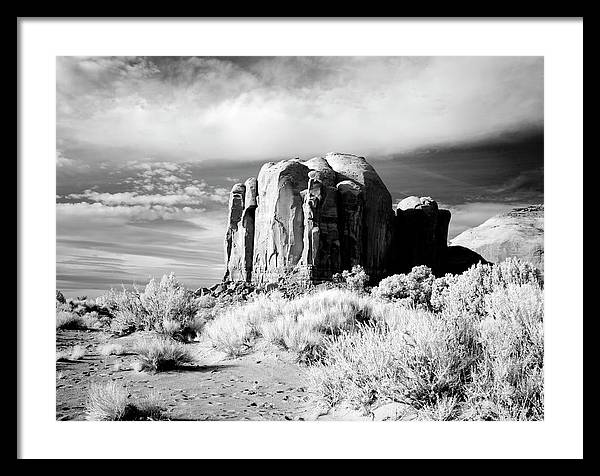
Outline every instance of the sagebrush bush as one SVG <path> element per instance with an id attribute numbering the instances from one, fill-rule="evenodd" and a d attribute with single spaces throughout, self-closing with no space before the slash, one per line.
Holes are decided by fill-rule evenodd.
<path id="1" fill-rule="evenodd" d="M 371 292 L 373 297 L 403 302 L 418 307 L 430 308 L 432 289 L 435 278 L 430 268 L 426 266 L 416 266 L 407 274 L 399 274 L 390 276 L 381 280 L 378 286 L 374 287 Z"/>
<path id="2" fill-rule="evenodd" d="M 112 330 L 120 334 L 124 334 L 139 330 L 151 330 L 173 336 L 182 336 L 196 331 L 200 327 L 196 318 L 196 314 L 199 308 L 198 301 L 192 292 L 188 290 L 177 281 L 173 273 L 163 276 L 159 282 L 152 278 L 142 292 L 135 286 L 130 290 L 124 287 L 119 291 L 112 289 L 96 300 L 95 304 L 109 311 L 113 318 L 111 325 Z"/>
<path id="3" fill-rule="evenodd" d="M 425 311 L 413 310 L 402 314 L 398 323 L 393 323 L 394 317 L 388 313 L 386 322 L 365 326 L 354 334 L 345 333 L 326 341 L 323 363 L 309 369 L 311 391 L 319 403 L 330 407 L 343 402 L 356 408 L 366 409 L 378 401 L 395 401 L 409 404 L 417 409 L 434 403 L 442 398 L 461 394 L 469 367 L 473 360 L 472 350 L 469 346 L 461 345 L 461 332 L 458 325 L 450 326 L 436 315 Z"/>
<path id="4" fill-rule="evenodd" d="M 82 318 L 84 325 L 87 329 L 99 329 L 103 326 L 99 316 L 98 312 L 94 311 L 90 311 L 92 312 L 87 312 L 83 314 Z"/>
<path id="5" fill-rule="evenodd" d="M 486 316 L 479 325 L 480 342 L 483 349 L 483 357 L 474 370 L 473 383 L 469 388 L 469 402 L 478 418 L 509 419 L 543 419 L 543 360 L 544 356 L 543 333 L 543 298 L 542 291 L 538 286 L 531 284 L 509 284 L 505 289 L 498 289 L 486 297 L 485 302 Z"/>
<path id="6" fill-rule="evenodd" d="M 56 314 L 56 329 L 73 330 L 81 330 L 86 329 L 86 324 L 81 316 L 73 312 L 62 310 L 57 309 Z"/>
<path id="7" fill-rule="evenodd" d="M 128 400 L 128 392 L 121 386 L 112 381 L 104 383 L 91 383 L 86 404 L 87 420 L 110 421 L 114 421 L 123 420 L 124 418 Z"/>
<path id="8" fill-rule="evenodd" d="M 195 360 L 186 346 L 167 338 L 159 337 L 160 338 L 147 339 L 143 341 L 136 346 L 135 351 L 139 357 L 141 365 L 141 370 L 147 370 L 157 372 L 172 370 L 194 362 Z"/>
<path id="9" fill-rule="evenodd" d="M 186 327 L 193 319 L 197 309 L 194 295 L 177 281 L 173 273 L 163 276 L 158 283 L 154 278 L 148 283 L 140 297 L 141 302 L 146 311 L 145 318 L 145 328 L 170 333 L 168 329 L 173 332 L 175 322 L 179 327 L 176 332 Z"/>
<path id="10" fill-rule="evenodd" d="M 503 289 L 512 284 L 517 285 L 531 284 L 542 289 L 543 283 L 540 272 L 530 264 L 516 258 L 510 258 L 502 262 L 494 265 L 478 263 L 460 275 L 448 275 L 436 280 L 432 288 L 431 307 L 437 310 L 443 310 L 460 314 L 468 314 L 481 317 L 485 315 L 485 296 L 499 289 Z"/>
<path id="11" fill-rule="evenodd" d="M 87 349 L 84 347 L 80 345 L 76 345 L 72 347 L 70 354 L 70 359 L 73 360 L 78 360 L 84 357 L 87 353 Z"/>
<path id="12" fill-rule="evenodd" d="M 111 288 L 108 292 L 96 299 L 96 304 L 108 310 L 113 317 L 110 327 L 113 332 L 121 334 L 127 334 L 139 329 L 143 329 L 146 321 L 146 316 L 147 312 L 142 303 L 140 297 L 140 292 L 135 286 L 130 290 L 124 287 L 119 291 Z"/>
<path id="13" fill-rule="evenodd" d="M 113 381 L 103 383 L 94 382 L 90 386 L 86 403 L 86 409 L 87 419 L 97 421 L 156 420 L 160 420 L 163 416 L 165 410 L 159 399 L 157 394 L 151 394 L 147 398 L 131 400 L 127 390 Z"/>
<path id="14" fill-rule="evenodd" d="M 356 291 L 360 291 L 364 290 L 365 286 L 369 280 L 369 276 L 361 265 L 354 265 L 351 270 L 344 270 L 340 273 L 334 274 L 332 278 L 333 282 L 346 284 L 348 288 Z"/>
<path id="15" fill-rule="evenodd" d="M 99 346 L 98 349 L 99 353 L 104 356 L 115 355 L 124 355 L 127 351 L 123 345 L 114 343 L 106 343 Z"/>
<path id="16" fill-rule="evenodd" d="M 242 355 L 250 351 L 258 338 L 262 338 L 284 349 L 299 353 L 299 360 L 310 360 L 319 354 L 319 345 L 325 335 L 334 335 L 350 330 L 359 323 L 367 321 L 372 317 L 368 298 L 343 289 L 332 289 L 308 294 L 291 300 L 286 299 L 275 293 L 260 297 L 253 301 L 230 308 L 206 325 L 205 334 L 213 347 L 232 356 Z"/>
<path id="17" fill-rule="evenodd" d="M 76 345 L 61 351 L 56 351 L 56 361 L 78 360 L 84 357 L 87 353 L 87 349 L 80 345 Z"/>

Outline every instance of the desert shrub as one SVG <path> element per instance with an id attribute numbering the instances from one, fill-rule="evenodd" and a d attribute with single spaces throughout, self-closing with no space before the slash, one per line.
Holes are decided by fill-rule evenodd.
<path id="1" fill-rule="evenodd" d="M 144 328 L 144 324 L 147 320 L 146 318 L 147 312 L 142 303 L 139 290 L 134 286 L 131 290 L 124 287 L 120 290 L 111 289 L 103 295 L 96 299 L 96 305 L 106 309 L 113 317 L 110 323 L 110 329 L 114 332 L 120 334 L 127 334 L 139 329 Z"/>
<path id="2" fill-rule="evenodd" d="M 257 337 L 261 336 L 261 327 L 264 322 L 271 322 L 280 314 L 286 305 L 287 301 L 271 293 L 267 295 L 262 295 L 249 302 L 232 306 L 220 311 L 217 317 L 206 323 L 203 332 L 213 348 L 226 353 L 229 357 L 235 357 L 243 355 L 251 350 Z"/>
<path id="3" fill-rule="evenodd" d="M 213 348 L 225 353 L 231 357 L 237 357 L 243 355 L 249 351 L 253 344 L 256 334 L 247 315 L 241 312 L 239 308 L 234 308 L 222 314 L 216 319 L 208 323 L 204 329 L 204 334 Z"/>
<path id="4" fill-rule="evenodd" d="M 221 313 L 212 321 L 207 324 L 204 333 L 213 347 L 232 356 L 243 355 L 251 350 L 259 337 L 284 349 L 298 353 L 300 361 L 313 360 L 319 353 L 319 345 L 325 335 L 336 335 L 342 332 L 349 331 L 359 323 L 371 320 L 371 309 L 368 298 L 346 290 L 338 289 L 331 289 L 312 293 L 290 300 L 273 293 L 259 297 L 245 304 L 232 307 Z"/>
<path id="5" fill-rule="evenodd" d="M 443 310 L 459 314 L 467 314 L 480 317 L 485 316 L 485 297 L 498 289 L 504 289 L 510 285 L 520 285 L 531 284 L 541 289 L 543 285 L 541 274 L 537 269 L 530 264 L 516 258 L 510 258 L 502 262 L 494 265 L 478 263 L 460 275 L 447 275 L 434 281 L 432 288 L 431 303 L 432 309 Z"/>
<path id="6" fill-rule="evenodd" d="M 210 309 L 214 307 L 217 303 L 217 299 L 209 294 L 203 296 L 201 296 L 195 299 L 196 308 L 199 309 Z"/>
<path id="7" fill-rule="evenodd" d="M 81 330 L 86 328 L 86 325 L 82 317 L 75 313 L 70 311 L 61 310 L 57 309 L 56 316 L 56 329 L 73 330 Z"/>
<path id="8" fill-rule="evenodd" d="M 60 290 L 56 290 L 56 300 L 57 304 L 66 304 L 66 300 L 63 294 Z"/>
<path id="9" fill-rule="evenodd" d="M 542 291 L 538 286 L 531 284 L 518 285 L 510 284 L 505 288 L 498 289 L 485 298 L 486 317 L 479 323 L 479 332 L 483 355 L 474 371 L 472 384 L 468 388 L 468 401 L 471 418 L 484 419 L 543 419 L 543 298 Z"/>
<path id="10" fill-rule="evenodd" d="M 395 300 L 379 300 L 371 304 L 371 319 L 356 332 L 345 332 L 325 338 L 322 344 L 322 360 L 308 368 L 309 390 L 314 402 L 327 408 L 342 404 L 366 410 L 376 405 L 390 401 L 411 405 L 418 419 L 438 420 L 455 419 L 467 420 L 478 419 L 537 420 L 543 418 L 543 296 L 542 283 L 528 265 L 514 261 L 494 266 L 475 266 L 461 276 L 447 276 L 434 281 L 432 294 L 440 298 L 441 306 L 432 305 L 433 310 L 399 306 Z"/>
<path id="11" fill-rule="evenodd" d="M 68 349 L 62 350 L 56 352 L 56 361 L 78 360 L 84 357 L 87 353 L 87 349 L 80 345 L 75 345 Z"/>
<path id="12" fill-rule="evenodd" d="M 105 383 L 91 383 L 86 404 L 87 420 L 112 421 L 124 420 L 128 399 L 128 393 L 124 388 L 112 381 Z"/>
<path id="13" fill-rule="evenodd" d="M 140 296 L 141 303 L 147 312 L 143 315 L 145 320 L 144 325 L 145 329 L 153 329 L 167 334 L 177 332 L 187 326 L 194 317 L 197 310 L 193 293 L 183 287 L 176 279 L 173 273 L 163 276 L 158 283 L 154 278 L 147 284 L 144 291 Z M 179 324 L 179 329 L 175 330 L 175 323 Z"/>
<path id="14" fill-rule="evenodd" d="M 158 420 L 162 418 L 164 409 L 155 393 L 144 399 L 131 400 L 126 389 L 112 381 L 104 383 L 93 382 L 90 387 L 86 404 L 87 420 L 106 421 L 143 420 Z"/>
<path id="15" fill-rule="evenodd" d="M 86 355 L 87 351 L 86 348 L 80 345 L 76 345 L 71 349 L 70 358 L 72 360 L 78 360 L 82 358 Z"/>
<path id="16" fill-rule="evenodd" d="M 115 355 L 122 355 L 126 353 L 126 348 L 122 345 L 114 343 L 106 343 L 98 347 L 99 353 L 104 356 Z"/>
<path id="17" fill-rule="evenodd" d="M 198 305 L 193 293 L 178 283 L 173 273 L 163 276 L 158 283 L 154 278 L 147 284 L 142 292 L 135 286 L 131 290 L 124 287 L 119 291 L 112 289 L 95 300 L 94 304 L 105 310 L 113 316 L 110 326 L 113 331 L 120 334 L 126 334 L 138 330 L 152 330 L 183 339 L 183 335 L 195 334 L 195 329 L 199 327 L 194 321 Z"/>
<path id="18" fill-rule="evenodd" d="M 342 334 L 326 339 L 323 362 L 309 369 L 311 393 L 319 404 L 330 407 L 343 402 L 355 408 L 367 409 L 377 401 L 395 401 L 409 404 L 418 409 L 435 403 L 441 398 L 461 395 L 471 365 L 475 359 L 471 347 L 465 344 L 460 322 L 455 322 L 451 325 L 434 313 L 416 309 L 398 309 L 399 315 L 394 317 L 394 308 L 388 305 L 385 317 L 374 324 L 362 326 L 358 332 Z"/>
<path id="19" fill-rule="evenodd" d="M 84 325 L 87 329 L 98 329 L 103 326 L 98 313 L 99 312 L 94 311 L 90 312 L 86 312 L 82 317 Z"/>
<path id="20" fill-rule="evenodd" d="M 336 283 L 345 284 L 348 288 L 356 291 L 360 291 L 364 290 L 365 286 L 369 280 L 369 276 L 361 265 L 354 265 L 351 270 L 343 270 L 342 273 L 335 273 L 331 279 Z"/>
<path id="21" fill-rule="evenodd" d="M 185 345 L 179 343 L 163 337 L 147 339 L 136 346 L 135 351 L 139 356 L 142 370 L 147 370 L 157 372 L 171 370 L 194 362 L 194 359 L 189 350 Z"/>
<path id="22" fill-rule="evenodd" d="M 459 400 L 456 396 L 445 396 L 439 398 L 434 402 L 426 404 L 417 410 L 417 420 L 436 421 L 446 421 L 460 419 L 462 410 Z"/>
<path id="23" fill-rule="evenodd" d="M 383 279 L 371 292 L 372 296 L 376 298 L 386 299 L 400 302 L 419 307 L 430 307 L 432 288 L 435 278 L 431 271 L 431 269 L 425 266 L 416 266 L 407 274 L 397 274 Z"/>

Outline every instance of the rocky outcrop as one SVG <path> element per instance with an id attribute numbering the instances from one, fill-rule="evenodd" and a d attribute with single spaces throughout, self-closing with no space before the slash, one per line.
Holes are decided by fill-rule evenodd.
<path id="1" fill-rule="evenodd" d="M 236 281 L 250 281 L 252 273 L 252 265 L 254 253 L 255 219 L 255 211 L 257 207 L 257 178 L 249 178 L 244 184 L 238 183 L 234 185 L 230 194 L 229 209 L 229 219 L 225 242 L 226 273 L 224 278 Z"/>
<path id="2" fill-rule="evenodd" d="M 516 257 L 529 262 L 543 271 L 544 263 L 544 206 L 540 204 L 522 208 L 516 208 L 510 211 L 491 218 L 479 226 L 465 231 L 451 241 L 452 245 L 465 247 L 477 253 L 489 262 L 499 262 L 509 257 Z"/>
<path id="3" fill-rule="evenodd" d="M 479 226 L 461 234 L 448 246 L 447 237 L 451 215 L 449 210 L 441 209 L 431 197 L 408 196 L 393 208 L 390 194 L 378 174 L 364 158 L 348 154 L 332 153 L 307 160 L 291 159 L 263 164 L 257 177 L 234 185 L 230 193 L 228 223 L 225 246 L 227 292 L 232 292 L 240 282 L 251 283 L 256 289 L 324 283 L 331 280 L 334 274 L 361 264 L 374 283 L 388 275 L 408 272 L 416 265 L 427 265 L 437 275 L 461 273 L 474 264 L 500 261 L 509 256 L 517 256 L 543 269 L 543 205 L 517 209 L 491 219 Z M 251 292 L 245 286 L 242 292 Z"/>
<path id="4" fill-rule="evenodd" d="M 394 237 L 391 254 L 394 265 L 394 273 L 407 273 L 416 265 L 425 265 L 431 268 L 434 273 L 438 274 L 442 272 L 447 242 L 448 228 L 450 220 L 450 210 L 439 209 L 437 202 L 430 197 L 422 197 L 410 196 L 397 203 L 394 230 Z"/>
<path id="5" fill-rule="evenodd" d="M 393 234 L 394 219 L 389 192 L 373 168 L 364 158 L 346 154 L 332 153 L 307 160 L 291 159 L 264 164 L 257 177 L 232 187 L 229 204 L 229 220 L 225 242 L 226 271 L 224 279 L 228 281 L 242 281 L 260 283 L 275 282 L 282 278 L 311 282 L 329 281 L 332 275 L 360 263 L 373 278 L 383 277 L 390 271 L 389 252 Z"/>

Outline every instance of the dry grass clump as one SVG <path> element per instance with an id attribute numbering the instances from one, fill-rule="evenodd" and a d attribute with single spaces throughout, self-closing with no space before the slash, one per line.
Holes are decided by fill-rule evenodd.
<path id="1" fill-rule="evenodd" d="M 235 357 L 245 354 L 252 350 L 257 340 L 261 338 L 284 349 L 298 353 L 299 360 L 307 362 L 316 359 L 320 353 L 320 347 L 324 337 L 352 330 L 360 323 L 368 321 L 371 317 L 371 308 L 368 298 L 346 290 L 333 289 L 313 293 L 290 300 L 285 299 L 275 293 L 260 297 L 246 304 L 235 306 L 222 313 L 206 325 L 205 335 L 214 348 Z"/>
<path id="2" fill-rule="evenodd" d="M 101 356 L 117 355 L 123 355 L 127 353 L 127 349 L 123 345 L 114 343 L 106 343 L 99 346 L 98 350 Z"/>
<path id="3" fill-rule="evenodd" d="M 72 360 L 70 361 L 78 360 L 82 359 L 87 353 L 87 349 L 80 345 L 75 345 L 69 349 L 61 351 L 57 351 L 56 356 L 56 361 L 67 361 Z"/>
<path id="4" fill-rule="evenodd" d="M 82 317 L 75 313 L 70 311 L 66 311 L 61 309 L 57 309 L 56 314 L 56 329 L 71 330 L 81 330 L 86 329 L 86 325 Z"/>
<path id="5" fill-rule="evenodd" d="M 104 421 L 158 420 L 163 417 L 164 409 L 156 394 L 150 395 L 147 399 L 131 400 L 126 389 L 112 381 L 103 383 L 92 383 L 90 387 L 86 404 L 86 412 L 88 420 Z"/>
<path id="6" fill-rule="evenodd" d="M 286 301 L 279 296 L 261 296 L 246 304 L 233 306 L 223 311 L 215 318 L 207 323 L 204 329 L 204 334 L 210 343 L 215 349 L 223 352 L 232 357 L 237 357 L 243 355 L 251 350 L 257 338 L 261 336 L 261 327 L 263 322 L 272 321 L 282 312 L 282 308 L 286 305 Z"/>
<path id="7" fill-rule="evenodd" d="M 194 359 L 189 350 L 185 345 L 179 343 L 163 337 L 147 339 L 138 344 L 135 350 L 140 359 L 140 370 L 147 370 L 157 372 L 172 370 L 194 362 Z"/>

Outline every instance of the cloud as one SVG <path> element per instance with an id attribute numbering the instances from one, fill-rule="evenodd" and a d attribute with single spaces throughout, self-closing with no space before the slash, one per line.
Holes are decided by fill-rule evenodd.
<path id="1" fill-rule="evenodd" d="M 91 149 L 135 150 L 156 156 L 188 160 L 284 157 L 337 150 L 359 153 L 372 151 L 389 152 L 414 148 L 432 143 L 460 141 L 516 129 L 541 126 L 543 119 L 543 59 L 539 57 L 327 57 L 235 58 L 98 58 L 58 57 L 57 62 L 57 136 L 78 150 L 77 160 L 84 160 Z"/>
<path id="2" fill-rule="evenodd" d="M 221 205 L 228 202 L 229 190 L 217 185 L 208 185 L 205 181 L 194 178 L 189 169 L 189 164 L 178 164 L 166 162 L 150 163 L 143 163 L 135 161 L 127 164 L 112 172 L 120 179 L 113 179 L 114 185 L 124 190 L 116 191 L 97 191 L 98 179 L 103 179 L 102 186 L 107 187 L 105 172 L 100 171 L 99 176 L 92 175 L 95 171 L 88 170 L 87 179 L 93 179 L 97 184 L 92 188 L 88 188 L 82 191 L 57 196 L 59 202 L 71 203 L 78 201 L 98 203 L 108 206 L 179 207 L 189 207 L 196 208 L 215 205 Z M 85 173 L 80 178 L 87 177 Z"/>

